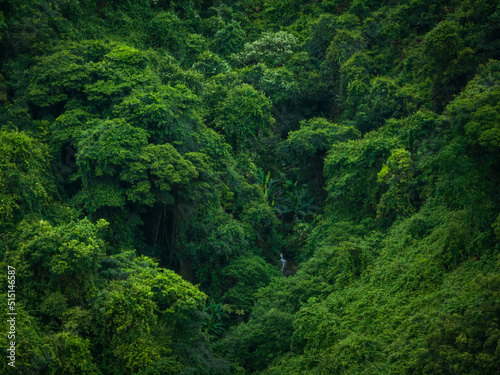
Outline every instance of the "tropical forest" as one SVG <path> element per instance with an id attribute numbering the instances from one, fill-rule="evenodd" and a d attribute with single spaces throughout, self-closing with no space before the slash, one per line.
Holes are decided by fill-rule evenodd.
<path id="1" fill-rule="evenodd" d="M 500 375 L 500 0 L 0 0 L 0 350 L 0 374 L 46 375 Z"/>

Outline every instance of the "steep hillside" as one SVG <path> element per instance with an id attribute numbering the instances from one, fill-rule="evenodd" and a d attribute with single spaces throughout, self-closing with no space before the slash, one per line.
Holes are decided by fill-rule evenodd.
<path id="1" fill-rule="evenodd" d="M 497 374 L 500 369 L 500 2 L 492 0 L 379 2 L 367 0 L 286 1 L 282 0 L 207 1 L 127 0 L 0 0 L 0 258 L 4 321 L 0 345 L 12 358 L 4 358 L 6 373 L 41 374 Z M 6 320 L 16 312 L 15 325 Z"/>

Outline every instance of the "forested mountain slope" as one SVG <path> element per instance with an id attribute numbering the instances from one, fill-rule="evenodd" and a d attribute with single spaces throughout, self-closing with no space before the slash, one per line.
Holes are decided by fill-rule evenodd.
<path id="1" fill-rule="evenodd" d="M 3 287 L 1 350 L 8 353 L 15 341 L 15 360 L 3 358 L 4 373 L 37 374 L 478 374 L 500 373 L 500 2 L 493 0 L 436 1 L 306 0 L 179 1 L 157 0 L 0 0 L 0 280 Z M 15 312 L 15 339 L 9 337 L 8 312 Z"/>

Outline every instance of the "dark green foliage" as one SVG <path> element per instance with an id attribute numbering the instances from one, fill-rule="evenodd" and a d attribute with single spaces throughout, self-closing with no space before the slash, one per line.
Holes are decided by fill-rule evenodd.
<path id="1" fill-rule="evenodd" d="M 0 131 L 0 208 L 0 230 L 5 233 L 18 223 L 23 215 L 36 214 L 40 215 L 43 208 L 49 204 L 55 192 L 55 182 L 50 171 L 49 157 L 46 146 L 41 144 L 26 134 L 21 132 Z"/>
<path id="2" fill-rule="evenodd" d="M 200 113 L 194 108 L 200 105 L 199 98 L 183 85 L 176 85 L 175 87 L 161 85 L 154 87 L 146 87 L 141 90 L 134 91 L 121 103 L 113 107 L 114 116 L 125 118 L 131 125 L 147 130 L 152 137 L 153 143 L 160 143 L 177 141 L 180 144 L 192 137 L 191 133 L 198 132 L 201 124 Z M 184 147 L 189 147 L 188 143 Z"/>
<path id="3" fill-rule="evenodd" d="M 220 55 L 224 57 L 229 57 L 231 54 L 239 52 L 243 46 L 245 38 L 245 33 L 242 29 L 240 24 L 236 21 L 232 20 L 216 31 L 213 37 L 211 46 L 214 51 Z"/>
<path id="4" fill-rule="evenodd" d="M 69 306 L 74 306 L 92 297 L 95 293 L 99 263 L 104 256 L 104 244 L 97 233 L 108 224 L 103 220 L 99 221 L 94 225 L 87 218 L 64 225 L 53 226 L 43 220 L 33 223 L 24 223 L 20 226 L 17 247 L 20 253 L 14 253 L 12 261 L 18 263 L 19 273 L 32 292 L 32 304 L 36 299 L 36 294 L 41 293 L 49 296 L 51 291 L 60 291 L 68 300 Z"/>
<path id="5" fill-rule="evenodd" d="M 275 122 L 271 115 L 271 104 L 266 97 L 257 91 L 250 85 L 244 84 L 234 88 L 228 92 L 226 99 L 216 108 L 216 118 L 215 120 L 216 128 L 222 132 L 234 149 L 238 149 L 244 146 L 251 147 L 260 133 L 264 133 L 269 132 L 270 128 Z"/>
<path id="6" fill-rule="evenodd" d="M 384 137 L 378 137 L 376 133 L 369 133 L 363 139 L 334 145 L 325 159 L 325 174 L 327 178 L 327 188 L 332 205 L 338 214 L 346 215 L 350 218 L 354 216 L 357 220 L 361 220 L 363 215 L 371 216 L 377 203 L 377 195 L 379 191 L 377 184 L 377 172 L 381 169 L 384 162 L 389 155 L 392 149 L 396 147 L 398 140 L 389 134 Z"/>
<path id="7" fill-rule="evenodd" d="M 336 142 L 345 142 L 360 138 L 359 132 L 352 128 L 329 123 L 329 122 L 321 118 L 316 118 L 308 121 L 302 121 L 300 125 L 300 129 L 296 131 L 290 132 L 283 148 L 293 154 L 300 159 L 317 154 L 324 155 Z"/>
<path id="8" fill-rule="evenodd" d="M 235 327 L 234 331 L 230 332 L 226 339 L 222 340 L 216 346 L 219 351 L 239 365 L 251 371 L 262 370 L 277 356 L 289 350 L 289 344 L 292 331 L 292 316 L 275 309 L 266 310 L 254 310 L 255 318 L 251 318 L 247 324 L 242 324 Z"/>
<path id="9" fill-rule="evenodd" d="M 16 371 L 23 374 L 207 374 L 395 374 L 497 374 L 500 370 L 499 338 L 500 142 L 500 8 L 497 0 L 412 0 L 404 2 L 364 0 L 245 0 L 236 2 L 97 0 L 0 0 L 0 260 L 4 302 L 8 301 L 8 265 L 15 267 L 16 295 Z M 2 334 L 0 347 L 5 353 L 12 343 Z"/>
<path id="10" fill-rule="evenodd" d="M 80 171 L 77 176 L 82 180 L 83 188 L 75 198 L 77 202 L 83 203 L 89 211 L 94 211 L 104 206 L 118 207 L 123 206 L 126 200 L 147 205 L 151 205 L 157 201 L 165 203 L 172 203 L 172 197 L 169 193 L 175 185 L 187 183 L 199 175 L 193 165 L 179 154 L 173 146 L 167 143 L 162 145 L 147 144 L 147 134 L 144 130 L 132 127 L 122 120 L 101 121 L 92 127 L 94 128 L 82 134 L 78 147 L 80 151 L 77 156 L 77 164 Z"/>
<path id="11" fill-rule="evenodd" d="M 261 257 L 250 255 L 246 255 L 235 260 L 221 271 L 221 276 L 223 276 L 227 284 L 224 286 L 228 289 L 223 296 L 225 303 L 230 304 L 234 309 L 241 310 L 246 313 L 249 313 L 255 300 L 255 294 L 258 289 L 267 285 L 273 276 L 278 276 L 277 268 L 266 263 Z"/>
<path id="12" fill-rule="evenodd" d="M 193 66 L 193 68 L 200 71 L 209 77 L 219 74 L 228 73 L 230 70 L 229 64 L 223 59 L 216 54 L 209 51 L 201 53 L 198 60 Z"/>
<path id="13" fill-rule="evenodd" d="M 474 281 L 467 292 L 475 294 L 475 299 L 472 305 L 457 313 L 449 314 L 442 313 L 435 318 L 434 330 L 428 337 L 423 350 L 418 359 L 418 368 L 415 373 L 444 373 L 442 369 L 448 369 L 453 373 L 494 373 L 498 367 L 498 361 L 495 353 L 498 349 L 498 336 L 500 332 L 498 321 L 498 275 L 490 275 L 486 276 L 480 275 Z"/>

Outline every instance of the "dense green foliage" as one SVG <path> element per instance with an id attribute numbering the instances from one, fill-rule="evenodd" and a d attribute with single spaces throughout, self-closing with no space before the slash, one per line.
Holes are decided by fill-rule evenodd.
<path id="1" fill-rule="evenodd" d="M 1 350 L 8 352 L 8 266 L 15 267 L 16 369 L 3 358 L 2 373 L 39 374 L 259 374 L 263 375 L 370 374 L 499 374 L 500 363 L 500 3 L 495 0 L 411 0 L 404 2 L 357 0 L 246 0 L 242 1 L 160 0 L 0 0 L 0 280 L 3 286 Z"/>

